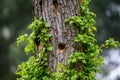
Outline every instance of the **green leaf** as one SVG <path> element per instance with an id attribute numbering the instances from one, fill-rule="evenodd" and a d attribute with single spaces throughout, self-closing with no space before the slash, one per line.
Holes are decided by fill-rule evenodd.
<path id="1" fill-rule="evenodd" d="M 31 51 L 34 52 L 34 44 L 32 43 L 30 44 L 28 44 L 25 48 L 25 52 L 28 53 Z"/>
<path id="2" fill-rule="evenodd" d="M 50 46 L 46 48 L 48 49 L 46 50 L 52 51 L 53 47 L 52 49 L 52 46 Z"/>
<path id="3" fill-rule="evenodd" d="M 21 42 L 25 42 L 27 40 L 28 34 L 23 34 L 25 35 L 20 35 L 22 36 L 18 37 L 16 42 L 17 46 L 19 46 Z"/>
<path id="4" fill-rule="evenodd" d="M 68 23 L 69 21 L 69 19 L 67 19 L 66 18 L 65 23 Z"/>
<path id="5" fill-rule="evenodd" d="M 80 42 L 80 39 L 77 37 L 75 37 L 74 41 L 76 42 Z"/>
<path id="6" fill-rule="evenodd" d="M 42 32 L 43 33 L 47 33 L 47 29 L 42 29 L 41 33 Z"/>
<path id="7" fill-rule="evenodd" d="M 72 63 L 78 62 L 77 61 L 77 59 L 75 57 L 73 60 L 72 58 Z"/>
<path id="8" fill-rule="evenodd" d="M 96 31 L 97 31 L 97 28 L 96 27 L 92 27 L 93 30 Z"/>
<path id="9" fill-rule="evenodd" d="M 81 60 L 85 58 L 82 56 L 78 56 L 78 60 L 79 59 Z"/>
<path id="10" fill-rule="evenodd" d="M 87 63 L 86 60 L 82 60 L 82 61 L 85 65 Z"/>
<path id="11" fill-rule="evenodd" d="M 47 27 L 50 27 L 50 23 L 45 23 L 46 28 Z"/>

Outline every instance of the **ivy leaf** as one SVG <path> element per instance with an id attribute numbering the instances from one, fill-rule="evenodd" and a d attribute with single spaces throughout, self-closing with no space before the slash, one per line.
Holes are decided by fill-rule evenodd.
<path id="1" fill-rule="evenodd" d="M 67 19 L 66 18 L 65 23 L 67 23 L 71 20 Z"/>
<path id="2" fill-rule="evenodd" d="M 34 44 L 32 43 L 30 44 L 28 44 L 25 48 L 25 52 L 28 53 L 31 51 L 34 52 Z"/>
<path id="3" fill-rule="evenodd" d="M 50 34 L 46 34 L 44 35 L 45 37 L 43 38 L 47 41 L 52 35 Z"/>
<path id="4" fill-rule="evenodd" d="M 41 29 L 43 30 L 40 32 L 45 33 L 47 32 L 47 29 Z"/>
<path id="5" fill-rule="evenodd" d="M 96 31 L 97 31 L 97 28 L 96 27 L 92 27 L 93 30 Z"/>
<path id="6" fill-rule="evenodd" d="M 27 39 L 28 34 L 23 34 L 25 35 L 21 35 L 21 36 L 17 38 L 17 43 L 16 41 L 17 46 L 19 46 L 21 42 L 25 42 Z"/>
<path id="7" fill-rule="evenodd" d="M 75 37 L 74 41 L 76 42 L 80 42 L 80 39 L 77 37 Z"/>
<path id="8" fill-rule="evenodd" d="M 78 60 L 79 59 L 81 60 L 85 58 L 82 56 L 78 56 Z"/>
<path id="9" fill-rule="evenodd" d="M 77 59 L 75 57 L 73 60 L 72 58 L 72 63 L 78 62 L 77 61 Z"/>
<path id="10" fill-rule="evenodd" d="M 85 65 L 87 63 L 86 60 L 82 60 L 82 61 Z"/>
<path id="11" fill-rule="evenodd" d="M 46 28 L 47 27 L 50 27 L 50 23 L 45 23 Z"/>
<path id="12" fill-rule="evenodd" d="M 75 21 L 70 21 L 69 24 L 73 24 L 74 22 Z"/>
<path id="13" fill-rule="evenodd" d="M 50 46 L 46 48 L 48 49 L 46 50 L 52 51 L 53 47 L 52 49 L 52 46 Z"/>
<path id="14" fill-rule="evenodd" d="M 76 80 L 78 76 L 79 75 L 75 73 L 72 77 L 71 75 L 71 80 Z"/>

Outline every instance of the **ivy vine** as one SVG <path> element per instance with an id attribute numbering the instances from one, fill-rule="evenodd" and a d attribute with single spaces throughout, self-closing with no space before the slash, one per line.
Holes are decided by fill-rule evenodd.
<path id="1" fill-rule="evenodd" d="M 51 37 L 51 34 L 48 33 L 49 27 L 50 29 L 50 24 L 45 22 L 40 18 L 41 19 L 35 19 L 32 24 L 31 23 L 28 27 L 28 29 L 32 30 L 31 34 L 25 34 L 17 38 L 17 43 L 15 43 L 19 46 L 21 43 L 22 42 L 27 42 L 28 44 L 25 48 L 25 52 L 28 53 L 30 52 L 37 53 L 35 52 L 39 53 L 38 58 L 34 57 L 36 56 L 31 56 L 28 61 L 24 62 L 21 63 L 18 67 L 16 71 L 16 74 L 20 76 L 17 80 L 96 80 L 96 72 L 98 72 L 100 71 L 100 67 L 103 63 L 103 57 L 100 56 L 101 51 L 102 53 L 102 48 L 108 48 L 113 47 L 117 48 L 120 47 L 120 43 L 118 41 L 114 41 L 114 39 L 113 38 L 109 38 L 109 39 L 105 41 L 105 43 L 100 45 L 100 47 L 97 43 L 97 39 L 96 41 L 94 32 L 98 30 L 96 29 L 95 25 L 95 21 L 94 18 L 96 15 L 92 12 L 90 11 L 88 7 L 90 0 L 83 0 L 82 4 L 80 4 L 80 8 L 81 14 L 80 16 L 73 16 L 70 18 L 65 20 L 65 24 L 68 24 L 73 25 L 78 28 L 79 32 L 74 38 L 74 42 L 77 43 L 81 44 L 82 47 L 79 47 L 83 49 L 78 50 L 80 51 L 72 52 L 69 56 L 67 62 L 67 66 L 65 66 L 61 63 L 58 63 L 57 65 L 56 72 L 50 73 L 50 69 L 48 67 L 48 52 L 52 50 L 52 48 L 51 44 L 48 43 Z"/>
<path id="2" fill-rule="evenodd" d="M 28 27 L 28 29 L 32 30 L 32 33 L 28 35 L 29 34 L 25 34 L 21 36 L 18 38 L 17 39 L 17 43 L 16 41 L 17 46 L 19 46 L 21 42 L 27 42 L 28 44 L 25 48 L 25 52 L 27 53 L 31 52 L 35 53 L 37 52 L 39 54 L 37 59 L 35 56 L 31 56 L 28 61 L 24 62 L 21 63 L 23 64 L 18 65 L 18 67 L 16 71 L 16 74 L 21 76 L 22 77 L 16 79 L 19 80 L 48 80 L 49 74 L 50 76 L 50 71 L 48 67 L 47 69 L 48 63 L 47 61 L 48 57 L 47 59 L 48 55 L 48 51 L 51 51 L 52 49 L 52 47 L 50 43 L 49 45 L 49 41 L 51 37 L 51 34 L 48 33 L 49 27 L 50 29 L 50 24 L 45 22 L 40 18 L 41 19 L 35 19 L 32 24 L 31 23 Z M 35 49 L 38 48 L 40 49 Z M 39 50 L 41 51 L 36 51 Z"/>

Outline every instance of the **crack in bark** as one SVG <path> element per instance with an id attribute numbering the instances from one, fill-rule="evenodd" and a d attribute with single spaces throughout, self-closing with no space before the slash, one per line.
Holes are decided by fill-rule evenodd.
<path id="1" fill-rule="evenodd" d="M 38 12 L 42 12 L 42 7 L 43 9 L 42 4 L 42 0 L 39 1 L 40 11 Z M 41 14 L 41 16 L 42 16 L 42 15 Z"/>

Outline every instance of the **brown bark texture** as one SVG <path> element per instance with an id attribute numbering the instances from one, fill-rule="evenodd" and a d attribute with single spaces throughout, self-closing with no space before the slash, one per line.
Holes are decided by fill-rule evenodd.
<path id="1" fill-rule="evenodd" d="M 64 65 L 66 65 L 66 62 L 70 53 L 73 53 L 71 52 L 76 51 L 75 47 L 76 47 L 80 44 L 75 44 L 73 40 L 74 38 L 74 37 L 78 31 L 79 30 L 75 28 L 75 27 L 71 25 L 65 24 L 65 20 L 71 17 L 72 16 L 78 16 L 80 14 L 80 10 L 79 8 L 80 4 L 80 0 L 32 0 L 33 6 L 33 16 L 37 17 L 38 18 L 42 17 L 44 21 L 45 21 L 51 24 L 51 29 L 50 27 L 49 33 L 52 34 L 51 42 L 50 43 L 52 44 L 53 48 L 52 52 L 49 52 L 48 55 L 49 55 L 48 62 L 48 66 L 51 70 L 52 72 L 56 71 L 56 67 L 59 62 L 63 64 Z"/>

